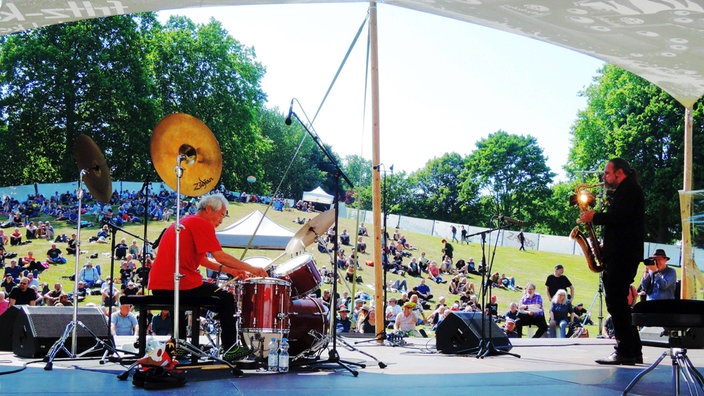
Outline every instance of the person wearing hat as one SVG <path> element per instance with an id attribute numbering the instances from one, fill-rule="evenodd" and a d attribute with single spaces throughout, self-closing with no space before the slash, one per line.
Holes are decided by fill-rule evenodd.
<path id="1" fill-rule="evenodd" d="M 394 330 L 397 332 L 407 333 L 406 334 L 415 332 L 416 325 L 418 318 L 414 311 L 416 304 L 410 301 L 403 304 L 403 311 L 397 315 L 394 326 Z"/>
<path id="2" fill-rule="evenodd" d="M 596 360 L 597 364 L 614 365 L 632 365 L 643 362 L 642 345 L 637 328 L 633 325 L 628 298 L 630 287 L 634 280 L 644 253 L 645 231 L 645 197 L 636 172 L 623 158 L 611 158 L 604 168 L 603 178 L 609 201 L 605 211 L 597 213 L 593 210 L 587 210 L 580 213 L 578 222 L 602 226 L 603 239 L 601 253 L 604 270 L 602 274 L 607 309 L 613 319 L 616 344 L 615 351 L 605 358 Z"/>
<path id="3" fill-rule="evenodd" d="M 336 328 L 338 334 L 343 333 L 350 333 L 351 329 L 351 325 L 352 323 L 349 317 L 349 310 L 346 305 L 342 304 L 339 308 L 338 311 L 339 316 L 336 319 Z"/>
<path id="4" fill-rule="evenodd" d="M 554 273 L 548 276 L 545 282 L 547 296 L 548 296 L 551 300 L 559 289 L 569 290 L 568 301 L 574 296 L 574 287 L 568 277 L 564 275 L 564 268 L 562 264 L 557 264 L 554 268 Z"/>
<path id="5" fill-rule="evenodd" d="M 677 276 L 675 269 L 668 266 L 666 262 L 670 259 L 663 249 L 657 249 L 653 255 L 648 259 L 644 260 L 645 266 L 645 270 L 641 282 L 641 290 L 640 294 L 646 296 L 647 300 L 676 299 L 675 295 Z"/>
<path id="6" fill-rule="evenodd" d="M 93 265 L 91 262 L 87 262 L 82 270 L 80 271 L 78 280 L 83 282 L 89 287 L 100 286 L 102 283 L 98 269 L 93 267 Z"/>

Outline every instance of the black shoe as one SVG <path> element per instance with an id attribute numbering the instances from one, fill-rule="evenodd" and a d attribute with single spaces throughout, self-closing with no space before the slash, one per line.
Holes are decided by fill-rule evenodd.
<path id="1" fill-rule="evenodd" d="M 613 352 L 612 354 L 605 358 L 594 361 L 599 364 L 606 365 L 636 365 L 636 357 L 628 357 L 619 355 L 617 352 Z"/>
<path id="2" fill-rule="evenodd" d="M 642 354 L 635 356 L 635 363 L 638 364 L 643 364 L 643 356 Z"/>

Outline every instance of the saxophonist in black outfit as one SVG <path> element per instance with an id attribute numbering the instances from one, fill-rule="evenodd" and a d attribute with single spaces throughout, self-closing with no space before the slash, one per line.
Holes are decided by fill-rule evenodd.
<path id="1" fill-rule="evenodd" d="M 613 319 L 616 344 L 614 353 L 605 358 L 595 361 L 600 364 L 615 365 L 632 365 L 643 362 L 642 353 L 642 346 L 637 329 L 631 323 L 631 311 L 628 301 L 629 289 L 636 275 L 639 263 L 642 261 L 644 248 L 644 222 L 645 204 L 644 195 L 635 170 L 622 158 L 614 158 L 609 161 L 604 170 L 603 179 L 608 191 L 606 212 L 598 213 L 592 210 L 585 211 L 580 214 L 580 222 L 603 226 L 603 244 L 601 251 L 604 268 L 603 279 L 607 309 Z"/>

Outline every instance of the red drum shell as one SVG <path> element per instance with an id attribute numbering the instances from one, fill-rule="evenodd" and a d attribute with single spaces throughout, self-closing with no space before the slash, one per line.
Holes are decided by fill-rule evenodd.
<path id="1" fill-rule="evenodd" d="M 241 324 L 240 331 L 247 332 L 283 332 L 289 329 L 288 317 L 290 304 L 290 282 L 275 278 L 249 278 L 238 282 L 239 308 Z"/>
<path id="2" fill-rule="evenodd" d="M 290 347 L 289 351 L 291 358 L 310 348 L 316 339 L 308 333 L 311 329 L 321 334 L 327 334 L 329 328 L 328 309 L 321 299 L 306 297 L 301 299 L 293 300 L 289 311 L 290 327 L 288 339 Z"/>
<path id="3" fill-rule="evenodd" d="M 293 299 L 302 298 L 319 289 L 322 283 L 322 279 L 317 269 L 314 257 L 309 254 L 301 254 L 277 267 L 273 274 L 274 277 L 286 280 L 291 283 L 291 294 Z"/>

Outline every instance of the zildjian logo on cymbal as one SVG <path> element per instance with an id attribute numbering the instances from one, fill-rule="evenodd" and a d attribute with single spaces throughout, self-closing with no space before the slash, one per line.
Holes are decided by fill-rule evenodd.
<path id="1" fill-rule="evenodd" d="M 199 178 L 199 180 L 193 184 L 194 190 L 196 190 L 196 191 L 206 187 L 211 183 L 213 182 L 214 178 L 211 177 L 211 178 L 204 180 L 203 180 Z"/>

